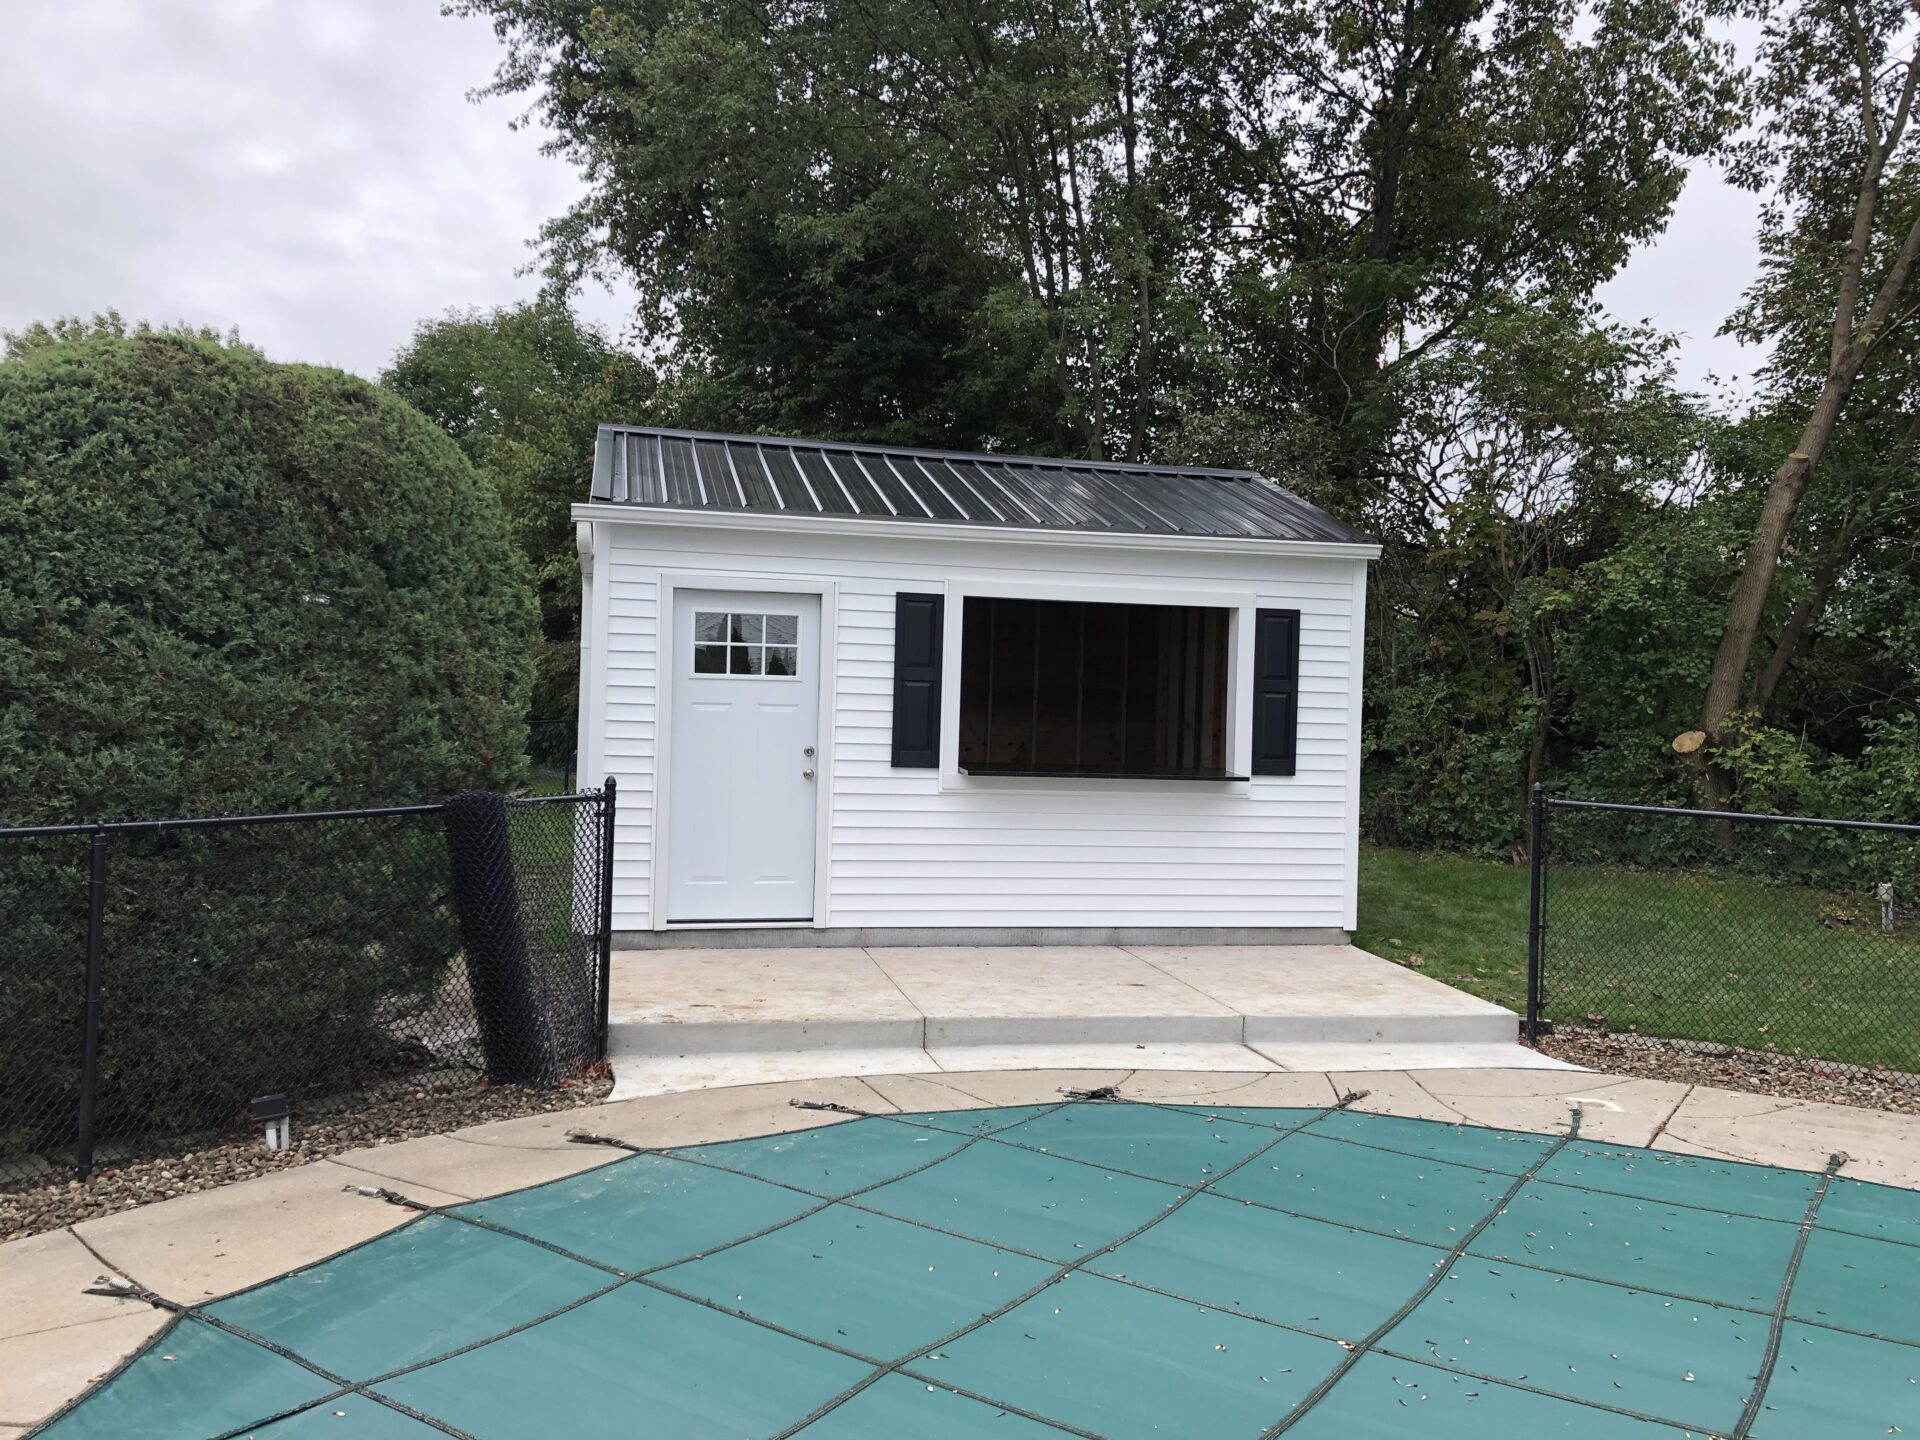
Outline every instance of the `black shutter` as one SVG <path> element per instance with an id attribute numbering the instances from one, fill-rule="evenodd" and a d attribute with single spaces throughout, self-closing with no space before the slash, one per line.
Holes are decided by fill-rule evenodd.
<path id="1" fill-rule="evenodd" d="M 937 593 L 901 593 L 897 593 L 893 695 L 892 766 L 896 768 L 939 768 L 939 755 L 944 596 Z"/>
<path id="2" fill-rule="evenodd" d="M 1256 611 L 1255 626 L 1252 737 L 1252 774 L 1291 776 L 1295 773 L 1300 611 L 1296 610 L 1260 609 Z"/>

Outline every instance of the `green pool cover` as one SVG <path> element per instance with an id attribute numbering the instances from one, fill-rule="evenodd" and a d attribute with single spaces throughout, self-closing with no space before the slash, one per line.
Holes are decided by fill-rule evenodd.
<path id="1" fill-rule="evenodd" d="M 659 1152 L 639 1151 L 575 1177 L 420 1216 L 371 1243 L 180 1315 L 141 1354 L 37 1433 L 63 1440 L 257 1436 L 262 1440 L 590 1437 L 1043 1440 L 1047 1437 L 1587 1437 L 1750 1436 L 1770 1440 L 1920 1433 L 1920 1194 L 1839 1178 L 1583 1141 L 1323 1109 L 1221 1109 L 1108 1101 L 855 1119 L 795 1133 Z"/>

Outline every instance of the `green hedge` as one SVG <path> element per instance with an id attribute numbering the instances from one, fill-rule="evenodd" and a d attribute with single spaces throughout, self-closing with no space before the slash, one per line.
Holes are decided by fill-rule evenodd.
<path id="1" fill-rule="evenodd" d="M 0 771 L 0 824 L 280 811 L 414 801 L 509 782 L 523 773 L 535 614 L 529 581 L 491 490 L 447 437 L 404 402 L 341 372 L 269 363 L 255 351 L 177 335 L 75 339 L 0 363 Z M 408 1014 L 431 1002 L 458 950 L 441 880 L 437 828 L 360 826 L 239 838 L 166 836 L 114 843 L 102 1100 L 125 1133 L 216 1121 L 263 1087 L 299 1091 L 336 1082 L 346 1058 L 404 1054 Z M 0 1151 L 61 1142 L 78 1053 L 85 845 L 0 841 L 0 1023 L 12 1065 L 0 1090 Z"/>

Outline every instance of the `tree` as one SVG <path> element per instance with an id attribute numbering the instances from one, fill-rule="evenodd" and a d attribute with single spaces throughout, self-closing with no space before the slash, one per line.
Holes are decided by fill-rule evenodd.
<path id="1" fill-rule="evenodd" d="M 1668 339 L 1645 328 L 1603 324 L 1577 308 L 1514 306 L 1477 320 L 1449 345 L 1427 352 L 1400 375 L 1403 445 L 1395 487 L 1419 500 L 1394 534 L 1370 589 L 1379 599 L 1370 618 L 1367 727 L 1376 816 L 1400 838 L 1495 847 L 1512 836 L 1528 785 L 1546 777 L 1551 745 L 1597 709 L 1630 661 L 1617 652 L 1604 664 L 1591 652 L 1585 628 L 1599 588 L 1592 568 L 1637 535 L 1684 516 L 1700 482 L 1699 452 L 1711 428 L 1695 399 L 1673 388 Z"/>
<path id="2" fill-rule="evenodd" d="M 1199 316 L 1181 292 L 1194 263 L 1158 189 L 1149 10 L 1136 0 L 999 0 L 961 13 L 904 0 L 798 7 L 747 0 L 600 7 L 583 0 L 459 0 L 458 11 L 488 16 L 510 47 L 494 90 L 533 94 L 563 153 L 594 177 L 588 197 L 545 231 L 548 255 L 561 282 L 609 265 L 638 281 L 653 330 L 673 336 L 677 361 L 698 368 L 717 407 L 754 427 L 858 437 L 1143 458 L 1153 446 L 1158 403 Z"/>
<path id="3" fill-rule="evenodd" d="M 1807 402 L 1796 440 L 1771 477 L 1726 614 L 1702 704 L 1700 724 L 1714 746 L 1726 746 L 1783 550 L 1812 479 L 1858 389 L 1882 370 L 1903 374 L 1916 311 L 1909 286 L 1920 251 L 1920 195 L 1904 151 L 1920 70 L 1920 48 L 1911 40 L 1911 12 L 1896 0 L 1806 0 L 1770 17 L 1760 55 L 1760 126 L 1738 153 L 1737 179 L 1775 195 L 1764 215 L 1762 274 L 1732 326 L 1750 338 L 1780 341 L 1773 378 Z M 1785 646 L 1758 676 L 1749 701 L 1763 709 L 1818 606 L 1789 619 Z M 1710 762 L 1705 773 L 1709 797 L 1717 807 L 1730 803 L 1733 779 L 1724 765 Z M 1854 536 L 1843 526 L 1833 564 L 1836 576 Z"/>
<path id="4" fill-rule="evenodd" d="M 484 312 L 456 312 L 421 324 L 381 378 L 381 384 L 416 407 L 451 435 L 476 468 L 495 482 L 512 535 L 526 557 L 539 601 L 541 619 L 532 707 L 534 751 L 541 758 L 559 759 L 571 750 L 576 707 L 580 617 L 580 573 L 570 506 L 587 498 L 596 426 L 607 423 L 640 423 L 657 418 L 659 387 L 652 368 L 555 304 L 527 304 Z"/>
<path id="5" fill-rule="evenodd" d="M 1393 489 L 1402 413 L 1398 377 L 1500 310 L 1550 301 L 1576 307 L 1666 222 L 1691 161 L 1715 149 L 1735 118 L 1730 51 L 1710 36 L 1708 3 L 1580 5 L 1529 0 L 1408 0 L 1326 5 L 1307 0 L 1232 0 L 1224 7 L 1172 7 L 1159 57 L 1168 135 L 1167 181 L 1221 276 L 1210 311 L 1244 356 L 1234 388 L 1244 396 L 1263 387 L 1292 416 L 1308 416 L 1326 435 L 1325 501 L 1386 531 L 1418 513 L 1422 497 Z"/>

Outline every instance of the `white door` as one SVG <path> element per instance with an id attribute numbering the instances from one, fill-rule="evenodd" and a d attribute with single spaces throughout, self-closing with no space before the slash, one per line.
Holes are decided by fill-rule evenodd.
<path id="1" fill-rule="evenodd" d="M 820 600 L 814 595 L 676 590 L 669 663 L 674 665 L 668 801 L 667 920 L 677 922 L 806 920 L 813 917 L 817 793 Z"/>

